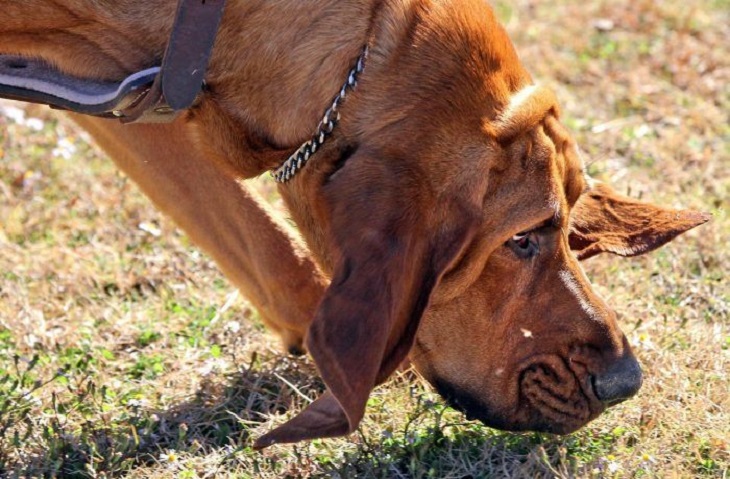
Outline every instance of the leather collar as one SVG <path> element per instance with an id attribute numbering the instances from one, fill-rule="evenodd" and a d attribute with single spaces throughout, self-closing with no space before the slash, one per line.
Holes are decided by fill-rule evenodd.
<path id="1" fill-rule="evenodd" d="M 225 0 L 179 0 L 172 30 L 161 65 L 136 72 L 119 82 L 103 82 L 66 75 L 42 60 L 25 58 L 15 55 L 0 55 L 0 97 L 27 102 L 45 104 L 55 108 L 94 116 L 117 118 L 124 123 L 135 122 L 169 122 L 175 119 L 179 112 L 193 105 L 200 92 L 224 8 Z"/>

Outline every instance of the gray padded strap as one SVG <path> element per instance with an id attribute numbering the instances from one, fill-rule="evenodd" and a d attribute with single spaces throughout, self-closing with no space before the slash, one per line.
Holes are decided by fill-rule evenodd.
<path id="1" fill-rule="evenodd" d="M 120 83 L 112 82 L 100 82 L 64 75 L 52 66 L 40 60 L 8 55 L 0 55 L 0 97 L 49 105 L 53 107 L 93 115 L 111 116 L 111 110 L 124 108 L 134 103 L 136 98 L 146 90 L 160 71 L 160 67 L 154 67 L 134 73 Z"/>

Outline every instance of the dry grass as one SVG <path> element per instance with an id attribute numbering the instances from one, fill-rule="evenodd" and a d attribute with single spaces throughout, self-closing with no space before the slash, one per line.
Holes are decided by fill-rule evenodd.
<path id="1" fill-rule="evenodd" d="M 251 310 L 209 261 L 120 174 L 69 121 L 43 108 L 0 103 L 0 477 L 74 476 L 189 477 L 235 476 L 240 477 L 727 477 L 730 464 L 730 331 L 727 274 L 730 270 L 728 204 L 730 196 L 730 50 L 730 3 L 726 0 L 665 1 L 634 0 L 559 2 L 521 0 L 497 4 L 523 60 L 538 80 L 555 87 L 563 106 L 564 118 L 591 159 L 591 173 L 634 195 L 666 204 L 714 212 L 714 221 L 650 256 L 635 259 L 597 258 L 586 263 L 597 288 L 621 313 L 623 325 L 647 373 L 640 396 L 617 407 L 576 434 L 566 437 L 498 432 L 464 420 L 410 373 L 395 378 L 373 394 L 363 428 L 349 438 L 251 451 L 251 439 L 305 405 L 323 389 L 309 360 L 284 357 Z"/>

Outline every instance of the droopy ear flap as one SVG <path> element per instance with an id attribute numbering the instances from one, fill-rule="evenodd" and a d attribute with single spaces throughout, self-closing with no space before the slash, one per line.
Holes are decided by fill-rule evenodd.
<path id="1" fill-rule="evenodd" d="M 571 214 L 569 241 L 570 246 L 580 260 L 586 259 L 602 252 L 608 252 L 623 256 L 634 256 L 649 252 L 667 243 L 680 234 L 706 222 L 711 218 L 710 214 L 686 210 L 669 209 L 638 201 L 618 194 L 607 185 L 596 182 L 589 191 L 581 195 Z"/>
<path id="2" fill-rule="evenodd" d="M 259 438 L 254 447 L 261 448 L 272 444 L 343 435 L 354 431 L 363 417 L 367 400 L 372 389 L 387 378 L 407 355 L 412 345 L 420 319 L 429 302 L 431 292 L 474 235 L 477 215 L 443 204 L 421 209 L 407 203 L 407 194 L 387 193 L 388 187 L 360 195 L 356 189 L 349 191 L 349 199 L 339 201 L 333 216 L 333 229 L 340 252 L 332 282 L 321 303 L 308 333 L 307 345 L 329 390 L 291 421 Z"/>

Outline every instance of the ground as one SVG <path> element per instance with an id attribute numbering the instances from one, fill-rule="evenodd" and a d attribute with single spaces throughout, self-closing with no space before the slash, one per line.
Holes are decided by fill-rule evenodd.
<path id="1" fill-rule="evenodd" d="M 611 0 L 558 1 L 520 0 L 494 4 L 534 79 L 557 90 L 565 121 L 588 157 L 590 173 L 629 194 L 663 204 L 712 212 L 713 220 L 655 253 L 633 259 L 598 257 L 584 263 L 597 289 L 613 305 L 645 371 L 645 384 L 637 397 L 614 408 L 578 432 L 563 438 L 544 434 L 509 434 L 485 428 L 447 407 L 413 372 L 401 373 L 373 393 L 363 427 L 349 438 L 273 447 L 261 453 L 251 450 L 251 440 L 300 409 L 323 389 L 309 360 L 281 354 L 277 340 L 265 331 L 256 314 L 205 255 L 199 252 L 66 118 L 45 108 L 0 102 L 0 477 L 394 477 L 728 477 L 730 465 L 730 293 L 726 279 L 730 266 L 728 202 L 730 195 L 730 3 L 726 0 Z M 276 203 L 270 182 L 256 180 L 261 189 Z"/>

